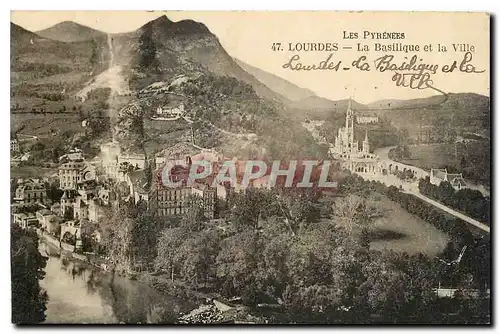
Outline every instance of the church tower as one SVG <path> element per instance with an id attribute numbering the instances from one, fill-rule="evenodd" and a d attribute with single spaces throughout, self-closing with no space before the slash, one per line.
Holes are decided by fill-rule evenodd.
<path id="1" fill-rule="evenodd" d="M 366 129 L 365 135 L 365 139 L 363 140 L 362 147 L 363 153 L 369 153 L 369 143 L 367 131 Z"/>
<path id="2" fill-rule="evenodd" d="M 352 109 L 351 102 L 351 98 L 349 98 L 348 108 L 346 114 L 346 126 L 345 128 L 347 133 L 347 137 L 349 150 L 352 150 L 354 147 L 354 113 Z"/>

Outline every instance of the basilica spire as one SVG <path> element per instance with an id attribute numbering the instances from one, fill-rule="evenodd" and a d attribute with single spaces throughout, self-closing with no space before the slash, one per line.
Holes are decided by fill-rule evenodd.
<path id="1" fill-rule="evenodd" d="M 365 138 L 362 144 L 362 151 L 365 153 L 369 153 L 370 149 L 370 147 L 369 143 L 367 129 L 365 132 Z"/>

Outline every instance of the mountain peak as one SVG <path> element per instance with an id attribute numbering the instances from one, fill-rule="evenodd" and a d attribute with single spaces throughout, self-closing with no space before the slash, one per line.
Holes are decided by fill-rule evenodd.
<path id="1" fill-rule="evenodd" d="M 106 34 L 103 32 L 73 21 L 63 21 L 52 26 L 46 29 L 36 32 L 40 36 L 51 39 L 64 42 L 73 42 L 90 40 L 96 38 L 104 36 Z"/>
<path id="2" fill-rule="evenodd" d="M 157 32 L 166 33 L 173 35 L 185 35 L 205 33 L 211 33 L 208 29 L 203 23 L 197 22 L 193 20 L 183 20 L 176 22 L 171 21 L 166 15 L 163 15 L 147 23 L 140 28 L 141 31 L 148 29 L 156 30 Z"/>
<path id="3" fill-rule="evenodd" d="M 174 22 L 169 19 L 166 15 L 163 15 L 153 20 L 148 23 L 149 24 L 157 26 L 169 26 L 173 24 Z"/>

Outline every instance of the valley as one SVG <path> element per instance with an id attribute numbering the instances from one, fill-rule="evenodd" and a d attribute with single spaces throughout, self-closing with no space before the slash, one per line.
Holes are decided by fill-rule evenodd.
<path id="1" fill-rule="evenodd" d="M 406 100 L 382 99 L 365 105 L 350 98 L 332 100 L 230 56 L 219 39 L 205 24 L 189 19 L 174 22 L 164 14 L 129 32 L 106 33 L 68 20 L 34 33 L 11 22 L 11 221 L 14 240 L 51 240 L 57 252 L 39 263 L 40 271 L 48 274 L 39 280 L 48 293 L 47 322 L 204 323 L 236 322 L 265 323 L 395 323 L 435 321 L 450 322 L 449 307 L 441 308 L 442 285 L 460 291 L 489 291 L 489 210 L 487 226 L 481 220 L 489 208 L 490 164 L 490 99 L 486 96 L 463 92 Z M 268 165 L 277 160 L 283 181 L 294 162 L 319 161 L 313 175 L 323 175 L 324 166 L 330 167 L 328 190 L 315 181 L 305 186 L 297 184 L 305 170 L 294 170 L 292 186 L 268 184 L 270 170 L 243 187 L 227 181 L 209 183 L 210 176 L 192 183 L 189 178 L 200 160 L 217 172 L 233 163 L 238 177 L 248 171 L 248 160 Z M 328 54 L 322 64 L 305 65 L 292 58 L 288 65 L 298 71 L 339 68 L 341 62 Z M 457 188 L 463 185 L 488 191 L 488 200 L 468 205 Z M 450 174 L 463 173 L 468 183 L 457 177 L 430 186 L 429 169 L 446 168 Z M 465 307 L 453 316 L 460 321 L 469 315 L 469 302 L 452 293 L 450 302 Z M 22 268 L 23 258 L 17 257 L 16 268 Z M 179 188 L 166 185 L 175 180 Z"/>

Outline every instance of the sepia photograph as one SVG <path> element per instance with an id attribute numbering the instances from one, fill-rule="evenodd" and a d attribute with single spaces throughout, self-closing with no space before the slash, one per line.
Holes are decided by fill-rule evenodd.
<path id="1" fill-rule="evenodd" d="M 491 210 L 490 14 L 475 12 L 267 11 L 35 11 L 15 10 L 10 13 L 10 247 L 11 322 L 17 325 L 73 324 L 264 325 L 305 324 L 342 325 L 491 325 L 492 275 L 490 234 Z"/>

